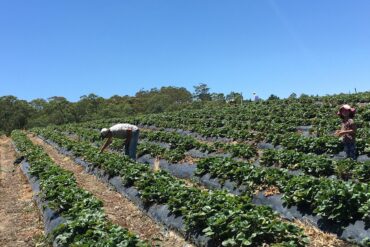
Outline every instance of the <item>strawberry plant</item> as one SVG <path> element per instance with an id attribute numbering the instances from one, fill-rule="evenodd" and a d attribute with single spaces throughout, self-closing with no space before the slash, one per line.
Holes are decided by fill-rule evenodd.
<path id="1" fill-rule="evenodd" d="M 35 145 L 29 140 L 25 134 L 19 131 L 12 131 L 12 138 L 19 151 L 24 155 L 30 164 L 30 174 L 38 178 L 40 182 L 40 192 L 39 196 L 45 201 L 49 207 L 64 217 L 66 221 L 53 230 L 50 234 L 56 245 L 61 246 L 108 246 L 112 247 L 117 246 L 136 246 L 140 247 L 149 246 L 148 244 L 140 240 L 127 230 L 108 221 L 106 216 L 103 211 L 103 207 L 102 202 L 97 199 L 90 193 L 78 187 L 75 179 L 71 172 L 67 172 L 54 163 L 41 147 Z"/>
<path id="2" fill-rule="evenodd" d="M 112 153 L 104 153 L 96 156 L 92 154 L 92 150 L 98 152 L 97 148 L 90 145 L 80 145 L 84 142 L 76 142 L 65 137 L 65 136 L 49 130 L 39 130 L 37 132 L 61 145 L 68 143 L 72 144 L 71 150 L 73 153 L 75 147 L 79 147 L 79 150 L 87 161 L 95 164 L 104 169 L 109 169 L 110 166 L 117 167 L 113 163 L 119 163 L 121 168 L 117 175 L 121 175 L 123 181 L 133 185 L 139 190 L 141 198 L 148 204 L 156 203 L 167 204 L 173 214 L 181 215 L 183 216 L 189 233 L 198 233 L 202 232 L 208 235 L 217 244 L 226 246 L 230 243 L 235 243 L 236 246 L 260 246 L 264 244 L 292 242 L 297 246 L 302 246 L 306 245 L 307 241 L 300 229 L 287 223 L 282 222 L 269 208 L 252 205 L 249 197 L 236 197 L 222 191 L 209 192 L 186 186 L 185 183 L 171 176 L 165 172 L 153 173 L 148 166 L 134 162 L 122 156 Z M 105 159 L 99 159 L 100 163 L 96 163 L 98 156 L 103 156 Z M 252 226 L 246 231 L 248 224 Z M 245 225 L 244 229 L 238 227 L 243 225 Z"/>

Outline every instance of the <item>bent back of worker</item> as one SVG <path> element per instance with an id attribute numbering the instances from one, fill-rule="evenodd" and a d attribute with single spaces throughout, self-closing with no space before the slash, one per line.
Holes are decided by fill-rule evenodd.
<path id="1" fill-rule="evenodd" d="M 139 131 L 137 130 L 140 129 L 136 126 L 131 124 L 124 123 L 120 123 L 122 124 L 116 124 L 109 128 L 110 132 L 112 133 L 112 137 L 122 139 L 128 138 L 127 137 L 128 130 L 130 130 L 133 132 Z"/>

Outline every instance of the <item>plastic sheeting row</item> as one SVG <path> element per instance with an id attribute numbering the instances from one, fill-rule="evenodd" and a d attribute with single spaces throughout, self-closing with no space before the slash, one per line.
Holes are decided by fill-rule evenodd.
<path id="1" fill-rule="evenodd" d="M 61 154 L 71 157 L 76 163 L 84 167 L 86 172 L 94 175 L 107 184 L 114 188 L 118 192 L 133 202 L 140 209 L 157 222 L 163 225 L 167 228 L 178 232 L 184 236 L 192 242 L 198 246 L 212 247 L 215 246 L 210 239 L 204 235 L 194 234 L 190 234 L 186 231 L 185 227 L 184 220 L 181 216 L 177 216 L 171 213 L 167 205 L 157 204 L 153 204 L 148 207 L 144 203 L 141 198 L 138 190 L 134 186 L 127 187 L 122 183 L 121 178 L 117 176 L 113 177 L 109 177 L 104 170 L 98 168 L 92 164 L 87 162 L 76 156 L 71 152 L 61 147 L 52 141 L 45 139 L 41 136 L 38 136 L 46 142 L 57 149 Z"/>
<path id="2" fill-rule="evenodd" d="M 298 209 L 296 206 L 290 207 L 284 206 L 281 194 L 274 195 L 266 197 L 263 190 L 256 195 L 254 194 L 253 203 L 257 205 L 264 205 L 268 206 L 278 213 L 284 218 L 290 220 L 297 219 L 303 221 L 307 221 L 318 228 L 324 231 L 333 233 L 342 239 L 355 242 L 361 244 L 365 239 L 370 238 L 370 230 L 368 225 L 363 221 L 358 220 L 355 222 L 344 226 L 325 220 L 320 216 L 310 214 L 306 211 L 302 209 Z M 185 163 L 181 164 L 170 164 L 165 160 L 161 159 L 159 163 L 160 168 L 179 178 L 190 179 L 197 181 L 209 189 L 224 189 L 233 194 L 239 195 L 245 192 L 246 188 L 242 186 L 237 186 L 237 184 L 227 179 L 223 185 L 219 182 L 217 178 L 212 178 L 211 174 L 206 174 L 201 177 L 195 176 L 196 164 L 189 164 Z M 140 162 L 153 166 L 154 162 L 154 158 L 149 155 L 145 155 L 137 160 Z"/>
<path id="3" fill-rule="evenodd" d="M 330 232 L 335 234 L 342 239 L 360 244 L 366 239 L 370 239 L 370 230 L 364 221 L 359 220 L 345 226 L 333 223 L 325 220 L 320 216 L 309 214 L 307 212 L 296 207 L 286 207 L 283 203 L 281 194 L 266 197 L 263 190 L 256 195 L 254 195 L 253 202 L 257 205 L 264 205 L 268 206 L 278 213 L 284 218 L 290 220 L 296 219 L 309 222 L 313 225 L 324 231 Z M 68 151 L 49 140 L 44 140 L 54 147 L 61 153 L 71 157 L 79 164 L 85 167 L 86 171 L 95 175 L 105 182 L 111 185 L 119 192 L 127 197 L 150 216 L 170 229 L 174 229 L 190 239 L 196 244 L 202 246 L 212 246 L 207 237 L 203 236 L 187 236 L 182 217 L 176 217 L 169 212 L 167 205 L 153 205 L 148 208 L 145 208 L 137 190 L 133 187 L 128 188 L 123 185 L 119 177 L 110 178 L 103 170 L 99 169 L 75 156 L 69 151 Z M 212 178 L 210 174 L 206 174 L 201 177 L 195 176 L 196 164 L 190 164 L 186 163 L 178 164 L 172 164 L 161 158 L 159 162 L 160 169 L 164 170 L 176 177 L 186 179 L 191 179 L 197 181 L 209 189 L 224 189 L 233 194 L 239 195 L 245 192 L 246 188 L 228 180 L 222 185 L 217 178 Z M 153 167 L 155 159 L 149 155 L 144 155 L 138 159 L 138 162 L 145 163 Z"/>

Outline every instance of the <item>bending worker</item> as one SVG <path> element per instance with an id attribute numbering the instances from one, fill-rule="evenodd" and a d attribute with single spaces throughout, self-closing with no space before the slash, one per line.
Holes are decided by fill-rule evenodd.
<path id="1" fill-rule="evenodd" d="M 109 128 L 103 128 L 101 131 L 101 138 L 103 139 L 108 138 L 98 153 L 102 153 L 112 142 L 113 137 L 114 138 L 123 139 L 125 140 L 124 144 L 125 148 L 124 150 L 124 154 L 135 160 L 136 160 L 136 151 L 139 135 L 139 129 L 137 126 L 126 123 L 122 123 L 124 124 L 116 124 Z"/>

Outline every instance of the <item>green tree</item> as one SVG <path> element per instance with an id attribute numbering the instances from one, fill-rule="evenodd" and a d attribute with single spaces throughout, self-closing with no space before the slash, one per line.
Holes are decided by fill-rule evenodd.
<path id="1" fill-rule="evenodd" d="M 144 91 L 146 90 L 141 90 L 137 92 L 134 99 L 136 101 L 132 104 L 135 109 L 135 112 L 140 113 L 156 113 L 170 110 L 174 110 L 179 109 L 184 104 L 191 103 L 191 93 L 184 88 L 170 87 L 163 87 L 160 89 L 154 88 L 150 90 Z"/>
<path id="2" fill-rule="evenodd" d="M 195 100 L 199 100 L 203 102 L 207 101 L 211 101 L 211 94 L 209 92 L 210 88 L 206 85 L 208 84 L 200 83 L 199 85 L 195 86 L 194 87 L 194 98 Z"/>
<path id="3" fill-rule="evenodd" d="M 271 94 L 268 98 L 267 100 L 270 101 L 277 100 L 281 99 L 279 97 L 273 94 Z"/>
<path id="4" fill-rule="evenodd" d="M 38 112 L 42 112 L 47 106 L 48 102 L 45 100 L 40 98 L 32 100 L 30 103 L 29 103 L 31 107 L 35 109 Z"/>
<path id="5" fill-rule="evenodd" d="M 174 87 L 170 86 L 168 87 L 162 87 L 159 92 L 161 95 L 165 95 L 166 96 L 168 100 L 167 102 L 177 104 L 177 105 L 182 104 L 190 103 L 192 99 L 192 96 L 190 92 L 183 87 Z"/>
<path id="6" fill-rule="evenodd" d="M 230 92 L 226 97 L 226 101 L 229 102 L 233 102 L 239 104 L 242 102 L 243 98 L 243 95 L 242 97 L 241 93 L 234 92 Z"/>
<path id="7" fill-rule="evenodd" d="M 74 105 L 75 111 L 73 112 L 75 116 L 76 121 L 85 121 L 97 118 L 99 115 L 99 107 L 103 104 L 104 100 L 105 99 L 94 94 L 88 94 L 90 95 L 85 95 L 81 96 L 79 101 L 75 104 Z"/>
<path id="8" fill-rule="evenodd" d="M 211 96 L 212 101 L 217 102 L 224 103 L 225 101 L 225 95 L 222 93 L 212 93 Z"/>
<path id="9" fill-rule="evenodd" d="M 288 98 L 289 99 L 296 99 L 297 98 L 297 94 L 296 93 L 292 93 Z"/>
<path id="10" fill-rule="evenodd" d="M 35 99 L 30 102 L 29 103 L 30 107 L 34 110 L 32 115 L 29 117 L 28 122 L 26 126 L 27 128 L 35 126 L 41 126 L 39 127 L 46 126 L 49 124 L 49 120 L 48 116 L 45 111 L 45 108 L 46 110 L 48 106 L 48 102 L 46 100 L 39 98 L 37 99 Z"/>
<path id="11" fill-rule="evenodd" d="M 20 100 L 13 96 L 4 96 L 0 98 L 0 129 L 4 131 L 8 135 L 14 129 L 19 129 L 23 128 L 27 125 L 28 119 L 34 111 L 27 102 L 28 101 Z"/>
<path id="12" fill-rule="evenodd" d="M 46 113 L 48 117 L 49 123 L 54 124 L 62 124 L 76 121 L 76 115 L 74 111 L 74 108 L 71 102 L 69 102 L 66 98 L 58 96 L 56 96 L 48 98 L 48 104 L 45 110 L 45 114 Z"/>

